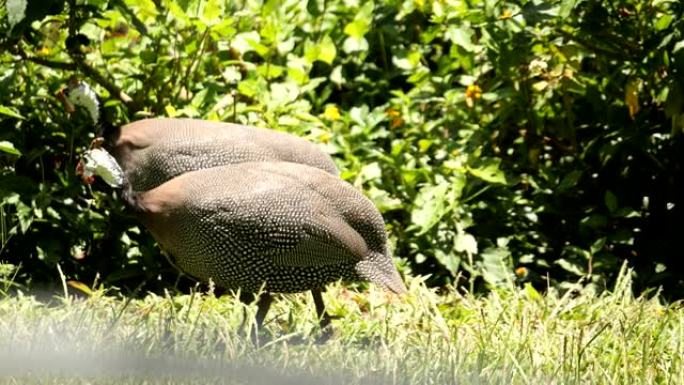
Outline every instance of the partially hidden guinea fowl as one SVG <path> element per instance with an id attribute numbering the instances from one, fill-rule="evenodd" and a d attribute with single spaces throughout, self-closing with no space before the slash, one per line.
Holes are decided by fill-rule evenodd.
<path id="1" fill-rule="evenodd" d="M 123 170 L 131 186 L 137 191 L 145 191 L 158 186 L 170 179 L 185 172 L 229 164 L 253 161 L 284 161 L 304 164 L 321 169 L 333 175 L 338 175 L 339 173 L 331 157 L 309 141 L 291 134 L 269 129 L 222 122 L 183 118 L 155 118 L 139 120 L 119 127 L 104 119 L 100 101 L 95 93 L 86 83 L 72 80 L 66 91 L 66 102 L 85 108 L 95 125 L 101 128 L 100 145 L 113 155 Z"/>
<path id="2" fill-rule="evenodd" d="M 339 280 L 368 280 L 395 293 L 404 293 L 406 289 L 392 261 L 382 217 L 371 201 L 346 182 L 319 169 L 289 162 L 250 162 L 217 167 L 185 173 L 151 190 L 143 192 L 133 191 L 113 160 L 93 168 L 93 157 L 107 161 L 104 150 L 99 149 L 86 154 L 87 170 L 105 178 L 115 186 L 123 185 L 125 201 L 164 249 L 172 255 L 174 264 L 182 271 L 203 281 L 212 281 L 219 287 L 253 292 L 261 290 L 286 293 L 312 290 L 322 328 L 329 323 L 319 292 L 328 283 Z M 259 303 L 257 322 L 260 326 L 270 304 L 270 299 Z"/>
<path id="3" fill-rule="evenodd" d="M 308 141 L 290 134 L 273 130 L 228 123 L 191 119 L 178 119 L 156 118 L 137 121 L 105 133 L 103 146 L 116 158 L 134 190 L 145 191 L 158 186 L 174 177 L 190 171 L 230 164 L 257 161 L 282 161 L 305 164 L 320 169 L 337 176 L 338 171 L 330 156 Z"/>

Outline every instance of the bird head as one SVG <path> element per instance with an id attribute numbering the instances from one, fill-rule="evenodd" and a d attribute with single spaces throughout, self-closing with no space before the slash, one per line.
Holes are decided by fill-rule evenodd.
<path id="1" fill-rule="evenodd" d="M 64 105 L 67 112 L 71 114 L 76 111 L 76 107 L 81 107 L 86 110 L 94 125 L 100 124 L 101 112 L 102 107 L 99 99 L 97 95 L 91 87 L 85 82 L 79 80 L 75 77 L 70 78 L 67 86 L 58 92 L 58 96 Z"/>
<path id="2" fill-rule="evenodd" d="M 101 147 L 92 147 L 84 153 L 76 168 L 76 173 L 81 176 L 82 180 L 87 184 L 93 184 L 95 177 L 99 177 L 109 185 L 115 188 L 119 188 L 123 186 L 125 177 L 123 171 L 116 161 L 114 157 Z"/>

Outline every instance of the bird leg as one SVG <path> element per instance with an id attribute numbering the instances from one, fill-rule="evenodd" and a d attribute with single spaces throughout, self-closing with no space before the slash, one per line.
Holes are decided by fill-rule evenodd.
<path id="1" fill-rule="evenodd" d="M 331 317 L 327 313 L 325 310 L 325 306 L 322 297 L 322 293 L 321 289 L 312 289 L 311 291 L 313 298 L 319 323 L 321 330 L 325 329 L 329 325 L 331 321 Z"/>
<path id="2" fill-rule="evenodd" d="M 258 334 L 263 326 L 264 320 L 272 302 L 272 298 L 268 292 L 261 292 L 259 296 L 257 303 L 256 323 L 256 327 L 252 329 L 251 337 L 253 342 L 258 346 Z M 247 305 L 251 305 L 254 301 L 256 297 L 255 293 L 247 292 L 240 292 L 239 298 L 241 302 Z M 243 329 L 246 325 L 247 315 L 246 308 L 244 312 L 245 318 L 242 325 Z"/>
<path id="3" fill-rule="evenodd" d="M 264 320 L 272 302 L 272 298 L 270 294 L 266 292 L 262 292 L 259 297 L 257 304 L 257 309 L 256 320 L 257 326 L 260 330 L 262 328 Z"/>

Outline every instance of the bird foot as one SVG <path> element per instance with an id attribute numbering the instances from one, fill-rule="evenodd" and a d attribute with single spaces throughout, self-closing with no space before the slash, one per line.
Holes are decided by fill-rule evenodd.
<path id="1" fill-rule="evenodd" d="M 322 345 L 326 343 L 332 338 L 334 334 L 334 330 L 332 327 L 328 326 L 320 331 L 320 334 L 316 337 L 315 342 L 318 345 Z"/>
<path id="2" fill-rule="evenodd" d="M 262 329 L 260 330 L 256 328 L 252 328 L 250 332 L 250 339 L 255 347 L 258 349 L 262 347 L 272 340 L 271 336 Z"/>

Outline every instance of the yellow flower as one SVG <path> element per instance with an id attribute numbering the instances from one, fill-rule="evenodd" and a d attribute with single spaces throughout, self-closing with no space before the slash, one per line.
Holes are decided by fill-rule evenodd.
<path id="1" fill-rule="evenodd" d="M 338 120 L 339 120 L 341 116 L 340 113 L 339 109 L 334 105 L 327 105 L 325 109 L 323 114 L 325 118 L 326 118 L 333 121 Z"/>
<path id="2" fill-rule="evenodd" d="M 385 112 L 388 116 L 392 118 L 396 118 L 401 116 L 401 112 L 391 107 L 388 107 Z"/>
<path id="3" fill-rule="evenodd" d="M 501 20 L 506 20 L 511 18 L 512 17 L 512 13 L 509 9 L 505 9 L 507 10 L 504 10 L 499 18 Z"/>
<path id="4" fill-rule="evenodd" d="M 469 85 L 466 89 L 465 95 L 466 97 L 465 101 L 467 106 L 471 109 L 474 105 L 474 101 L 480 99 L 482 96 L 482 89 L 477 85 Z"/>
<path id="5" fill-rule="evenodd" d="M 481 98 L 482 94 L 482 89 L 477 85 L 468 85 L 466 89 L 466 98 L 468 98 L 476 100 Z"/>
<path id="6" fill-rule="evenodd" d="M 324 131 L 322 131 L 318 136 L 318 140 L 323 143 L 329 143 L 332 137 L 331 133 Z"/>
<path id="7" fill-rule="evenodd" d="M 528 273 L 528 269 L 524 267 L 519 267 L 515 269 L 515 273 L 517 277 L 523 279 L 527 277 Z"/>
<path id="8" fill-rule="evenodd" d="M 627 84 L 625 90 L 625 103 L 628 108 L 629 115 L 633 120 L 639 111 L 639 92 L 641 83 L 639 79 L 631 79 Z"/>
<path id="9" fill-rule="evenodd" d="M 401 117 L 401 112 L 398 110 L 391 107 L 388 107 L 385 112 L 387 116 L 391 118 L 390 128 L 394 129 L 395 128 L 400 127 L 403 123 L 404 122 L 402 118 Z"/>

